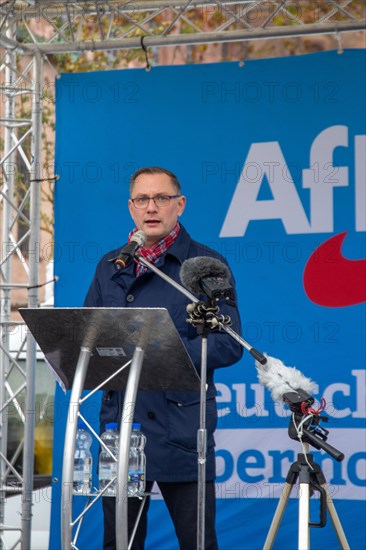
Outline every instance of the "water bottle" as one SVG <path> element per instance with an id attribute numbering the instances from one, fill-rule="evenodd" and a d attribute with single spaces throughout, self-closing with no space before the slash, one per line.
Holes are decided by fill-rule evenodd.
<path id="1" fill-rule="evenodd" d="M 146 440 L 146 438 L 141 431 L 141 425 L 135 422 L 132 426 L 129 454 L 128 479 L 128 497 L 135 497 L 143 494 L 145 490 L 146 462 L 146 457 L 144 451 Z"/>
<path id="2" fill-rule="evenodd" d="M 116 459 L 113 458 L 104 447 L 101 448 L 101 452 L 99 456 L 99 489 L 103 490 L 110 481 L 117 476 L 117 464 L 119 448 L 119 439 L 118 424 L 113 422 L 105 425 L 105 432 L 101 435 L 101 439 L 112 453 Z M 103 493 L 103 496 L 116 496 L 116 481 Z"/>
<path id="3" fill-rule="evenodd" d="M 90 493 L 92 485 L 92 456 L 90 451 L 90 447 L 92 443 L 92 436 L 87 430 L 85 423 L 81 420 L 78 420 L 75 448 L 74 460 L 73 483 L 73 493 L 78 495 Z"/>

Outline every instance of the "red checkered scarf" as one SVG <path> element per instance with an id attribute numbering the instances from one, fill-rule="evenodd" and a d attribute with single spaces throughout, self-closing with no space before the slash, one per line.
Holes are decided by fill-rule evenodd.
<path id="1" fill-rule="evenodd" d="M 180 226 L 178 221 L 172 231 L 157 243 L 152 246 L 151 248 L 147 248 L 143 246 L 138 249 L 138 253 L 151 263 L 154 264 L 158 259 L 174 242 L 178 235 L 180 230 Z M 140 276 L 143 273 L 148 269 L 140 263 L 136 259 L 136 277 Z M 128 242 L 130 242 L 131 236 L 138 230 L 135 227 L 130 233 L 128 238 Z"/>

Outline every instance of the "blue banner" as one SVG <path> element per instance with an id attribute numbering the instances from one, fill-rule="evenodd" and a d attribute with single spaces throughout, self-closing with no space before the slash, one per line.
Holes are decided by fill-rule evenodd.
<path id="1" fill-rule="evenodd" d="M 81 306 L 99 258 L 107 251 L 125 243 L 132 225 L 127 208 L 130 175 L 140 166 L 161 165 L 177 174 L 189 203 L 181 220 L 191 235 L 226 256 L 236 277 L 244 338 L 254 347 L 298 369 L 317 383 L 316 400 L 326 399 L 328 443 L 343 451 L 346 459 L 338 463 L 322 451 L 311 449 L 326 478 L 328 489 L 352 549 L 365 547 L 365 382 L 366 218 L 365 211 L 366 119 L 364 95 L 366 51 L 349 50 L 340 55 L 334 52 L 246 62 L 243 67 L 236 63 L 168 67 L 63 75 L 57 82 L 56 161 L 55 235 L 56 306 Z M 259 384 L 253 359 L 247 352 L 239 364 L 217 372 L 219 423 L 216 440 L 218 516 L 217 523 L 220 550 L 262 548 L 291 464 L 297 459 L 302 447 L 288 436 L 289 412 Z M 164 503 L 158 494 L 151 505 L 147 548 L 172 550 L 178 548 Z M 273 548 L 297 548 L 298 492 L 294 487 Z M 53 477 L 60 480 L 68 394 L 56 393 L 56 411 Z M 85 518 L 77 548 L 97 549 L 101 547 L 102 518 L 99 506 Z M 329 518 L 325 528 L 311 529 L 311 548 L 338 547 L 335 531 Z M 50 548 L 60 548 L 60 481 L 54 483 Z M 85 413 L 98 430 L 98 397 Z M 319 498 L 311 499 L 312 521 L 318 521 Z M 82 504 L 75 498 L 75 510 Z"/>

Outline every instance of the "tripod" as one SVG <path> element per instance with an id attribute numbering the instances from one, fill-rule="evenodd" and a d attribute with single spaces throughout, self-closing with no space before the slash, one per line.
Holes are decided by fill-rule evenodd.
<path id="1" fill-rule="evenodd" d="M 350 548 L 335 508 L 330 495 L 328 491 L 325 478 L 320 466 L 313 461 L 313 457 L 309 452 L 309 444 L 306 438 L 313 439 L 312 444 L 317 448 L 322 448 L 328 451 L 338 461 L 343 459 L 344 455 L 320 439 L 309 430 L 304 428 L 305 435 L 303 445 L 304 453 L 298 454 L 297 461 L 292 464 L 288 472 L 285 485 L 274 516 L 263 549 L 267 550 L 271 549 L 275 539 L 287 504 L 292 490 L 297 480 L 299 481 L 298 539 L 298 550 L 310 550 L 310 527 L 324 527 L 326 523 L 327 509 L 331 518 L 334 529 L 339 541 L 342 550 L 349 550 Z M 310 497 L 315 490 L 320 493 L 320 518 L 318 523 L 310 522 Z M 289 433 L 291 438 L 296 439 L 292 432 L 290 423 Z"/>

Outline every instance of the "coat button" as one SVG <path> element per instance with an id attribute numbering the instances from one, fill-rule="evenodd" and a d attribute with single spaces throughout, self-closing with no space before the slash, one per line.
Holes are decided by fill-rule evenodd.
<path id="1" fill-rule="evenodd" d="M 133 302 L 135 298 L 134 295 L 130 294 L 126 297 L 127 302 L 131 303 L 132 302 Z"/>
<path id="2" fill-rule="evenodd" d="M 155 413 L 152 411 L 148 411 L 147 416 L 149 417 L 147 418 L 153 419 L 157 418 L 156 417 Z"/>

